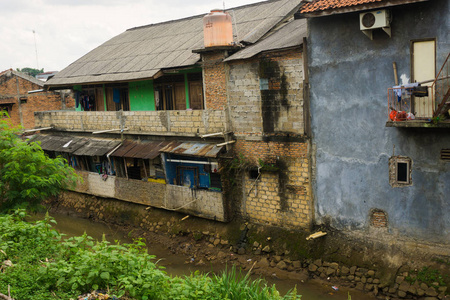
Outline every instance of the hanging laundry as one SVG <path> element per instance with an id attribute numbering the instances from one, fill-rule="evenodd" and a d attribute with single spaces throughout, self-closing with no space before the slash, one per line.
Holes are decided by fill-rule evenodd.
<path id="1" fill-rule="evenodd" d="M 120 90 L 115 88 L 113 90 L 113 102 L 118 103 L 120 103 Z"/>

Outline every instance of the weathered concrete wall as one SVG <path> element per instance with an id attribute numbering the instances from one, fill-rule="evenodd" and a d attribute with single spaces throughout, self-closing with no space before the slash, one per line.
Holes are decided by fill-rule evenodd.
<path id="1" fill-rule="evenodd" d="M 391 39 L 382 31 L 374 33 L 374 39 L 370 40 L 359 29 L 359 14 L 346 14 L 321 18 L 312 18 L 309 22 L 309 50 L 312 129 L 316 152 L 316 169 L 314 189 L 316 204 L 316 219 L 318 223 L 329 223 L 340 230 L 368 230 L 374 218 L 373 212 L 384 212 L 387 222 L 385 237 L 390 238 L 405 236 L 429 242 L 449 243 L 450 239 L 450 163 L 440 161 L 440 150 L 450 147 L 450 135 L 447 129 L 410 129 L 386 128 L 387 114 L 387 88 L 392 87 L 394 82 L 392 63 L 397 62 L 399 76 L 404 73 L 410 78 L 410 40 L 425 38 L 437 38 L 436 58 L 438 71 L 450 50 L 449 1 L 437 0 L 422 4 L 404 5 L 392 9 L 393 18 Z M 392 188 L 389 184 L 388 162 L 395 144 L 395 155 L 403 155 L 412 159 L 412 186 Z"/>
<path id="2" fill-rule="evenodd" d="M 225 125 L 225 115 L 224 111 L 216 110 L 192 110 L 190 111 L 136 111 L 114 112 L 91 112 L 59 111 L 48 111 L 35 113 L 36 123 L 36 127 L 44 127 L 53 126 L 59 130 L 76 131 L 95 131 L 121 128 L 121 123 L 124 128 L 128 128 L 127 133 L 162 135 L 173 135 L 194 136 L 201 134 L 220 132 L 224 131 Z"/>
<path id="3" fill-rule="evenodd" d="M 145 182 L 140 180 L 136 180 L 110 176 L 105 181 L 99 174 L 88 172 L 78 171 L 78 173 L 83 179 L 73 191 L 105 198 L 112 198 L 128 202 L 150 206 L 188 214 L 214 220 L 225 222 L 228 216 L 222 193 L 203 190 L 193 190 L 189 188 L 180 186 L 169 185 L 153 182 Z"/>
<path id="4" fill-rule="evenodd" d="M 171 210 L 188 213 L 197 216 L 219 221 L 227 221 L 224 207 L 225 207 L 222 193 L 218 192 L 212 192 L 204 190 L 193 190 L 188 187 L 171 185 L 166 185 L 165 202 L 162 207 Z"/>

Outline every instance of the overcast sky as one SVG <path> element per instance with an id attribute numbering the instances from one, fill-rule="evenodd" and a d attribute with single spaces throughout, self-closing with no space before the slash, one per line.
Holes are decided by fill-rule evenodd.
<path id="1" fill-rule="evenodd" d="M 213 8 L 223 8 L 223 0 L 135 0 L 131 1 L 115 0 L 0 0 L 0 19 L 2 24 L 0 28 L 1 45 L 0 56 L 0 72 L 10 68 L 44 68 L 44 71 L 59 71 L 104 42 L 130 28 L 145 25 L 207 13 Z M 225 0 L 225 7 L 229 8 L 262 1 L 260 0 Z"/>

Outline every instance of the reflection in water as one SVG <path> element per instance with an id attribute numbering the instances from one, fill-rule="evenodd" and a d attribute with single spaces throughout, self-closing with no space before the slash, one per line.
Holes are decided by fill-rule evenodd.
<path id="1" fill-rule="evenodd" d="M 64 214 L 53 213 L 49 214 L 57 221 L 55 228 L 60 232 L 70 236 L 79 236 L 85 233 L 97 240 L 101 240 L 103 236 L 110 242 L 120 241 L 120 243 L 131 243 L 132 239 L 128 235 L 121 231 L 101 223 L 97 223 L 87 219 L 83 219 Z M 149 253 L 156 256 L 159 260 L 159 265 L 164 266 L 167 273 L 174 276 L 179 276 L 188 275 L 197 270 L 206 273 L 216 273 L 224 270 L 227 266 L 218 263 L 201 266 L 197 266 L 186 262 L 187 258 L 181 255 L 173 254 L 163 245 L 154 243 L 147 243 L 149 249 Z M 331 288 L 332 284 L 320 285 L 322 284 L 308 282 L 304 283 L 294 280 L 284 279 L 280 279 L 272 277 L 264 277 L 269 285 L 275 284 L 278 290 L 283 294 L 296 286 L 298 293 L 302 295 L 302 300 L 325 300 L 330 299 L 343 300 L 347 300 L 347 289 L 339 289 L 339 291 L 335 291 Z M 365 299 L 369 300 L 374 298 L 355 291 L 351 291 L 352 299 Z M 44 214 L 36 214 L 29 219 L 34 220 L 39 220 L 44 218 Z M 260 278 L 255 274 L 254 279 Z"/>

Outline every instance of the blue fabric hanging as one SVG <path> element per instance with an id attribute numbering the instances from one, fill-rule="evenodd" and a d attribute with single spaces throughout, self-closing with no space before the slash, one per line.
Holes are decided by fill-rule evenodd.
<path id="1" fill-rule="evenodd" d="M 120 103 L 120 90 L 115 88 L 113 90 L 113 102 L 118 103 Z"/>

